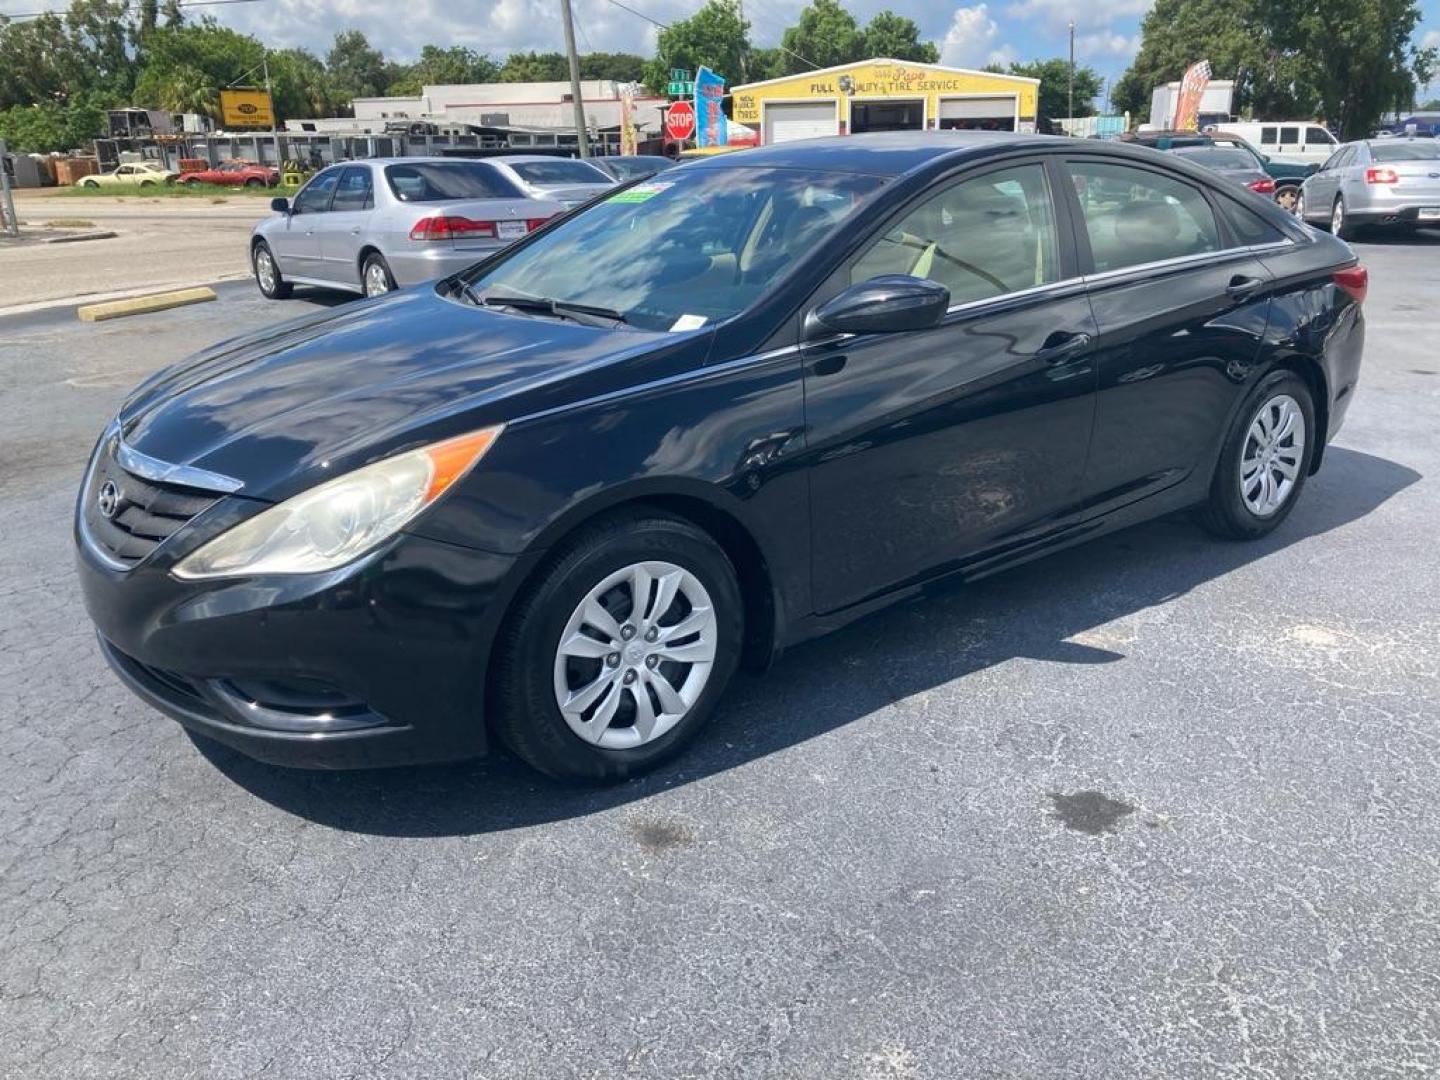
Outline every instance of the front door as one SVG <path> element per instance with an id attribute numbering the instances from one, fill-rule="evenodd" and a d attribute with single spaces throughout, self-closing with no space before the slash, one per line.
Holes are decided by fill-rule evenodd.
<path id="1" fill-rule="evenodd" d="M 817 611 L 834 611 L 1057 529 L 1075 511 L 1093 422 L 1095 371 L 1087 346 L 1095 331 L 1087 298 L 1073 268 L 1074 254 L 1057 221 L 1052 173 L 1041 163 L 1027 161 L 944 182 L 895 218 L 885 232 L 842 272 L 841 286 L 894 273 L 930 278 L 948 286 L 953 307 L 942 325 L 931 330 L 813 342 L 804 347 L 805 398 L 812 499 L 812 578 Z"/>
<path id="2" fill-rule="evenodd" d="M 319 232 L 342 171 L 340 166 L 332 166 L 314 176 L 296 196 L 284 228 L 266 234 L 266 238 L 283 274 L 291 277 L 324 278 Z"/>
<path id="3" fill-rule="evenodd" d="M 1219 440 L 1256 361 L 1267 323 L 1272 276 L 1252 248 L 1286 241 L 1277 230 L 1239 204 L 1217 196 L 1213 203 L 1197 186 L 1167 172 L 1113 161 L 1071 160 L 1066 166 L 1081 228 L 1077 231 L 1099 333 L 1095 355 L 1099 371 L 1095 432 L 1085 482 L 1089 514 L 1102 514 L 1190 479 L 1207 484 Z"/>

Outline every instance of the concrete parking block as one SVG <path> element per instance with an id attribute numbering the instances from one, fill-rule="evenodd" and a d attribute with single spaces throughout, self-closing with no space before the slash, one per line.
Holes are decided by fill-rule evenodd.
<path id="1" fill-rule="evenodd" d="M 187 305 L 211 301 L 217 298 L 214 290 L 208 287 L 196 287 L 77 307 L 78 319 L 87 322 L 97 322 L 132 315 L 160 311 Z"/>

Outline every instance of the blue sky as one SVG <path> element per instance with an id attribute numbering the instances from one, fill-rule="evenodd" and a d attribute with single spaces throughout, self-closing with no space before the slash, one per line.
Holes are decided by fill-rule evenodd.
<path id="1" fill-rule="evenodd" d="M 232 6 L 201 8 L 225 23 L 281 46 L 299 45 L 323 53 L 337 30 L 359 28 L 392 59 L 410 59 L 427 43 L 467 45 L 498 56 L 513 50 L 557 50 L 563 46 L 558 0 L 404 0 L 403 4 L 356 0 L 261 0 Z M 1067 55 L 1067 21 L 1075 19 L 1077 60 L 1095 68 L 1110 81 L 1123 72 L 1139 45 L 1139 22 L 1154 0 L 993 0 L 953 6 L 933 0 L 850 0 L 846 5 L 861 23 L 885 7 L 913 18 L 941 49 L 944 63 L 975 68 L 990 61 L 1025 60 Z M 606 0 L 573 0 L 582 50 L 653 52 L 656 31 L 654 25 Z M 743 0 L 756 44 L 772 46 L 803 5 L 803 0 Z M 622 0 L 629 7 L 667 23 L 694 13 L 703 0 Z M 1440 47 L 1440 0 L 1422 0 L 1423 20 L 1419 38 Z M 16 10 L 34 10 L 35 0 L 0 0 L 0 9 L 24 5 Z M 40 0 L 40 6 L 65 7 L 64 0 Z M 1439 81 L 1427 96 L 1440 95 Z"/>

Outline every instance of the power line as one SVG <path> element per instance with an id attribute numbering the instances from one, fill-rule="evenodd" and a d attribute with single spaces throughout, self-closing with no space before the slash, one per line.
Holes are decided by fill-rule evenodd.
<path id="1" fill-rule="evenodd" d="M 180 8 L 223 6 L 237 4 L 263 2 L 263 0 L 181 0 L 176 6 Z M 48 15 L 59 17 L 63 17 L 67 15 L 66 9 L 47 9 L 47 10 L 27 12 L 8 15 L 0 12 L 0 19 L 11 21 L 40 18 Z M 137 9 L 142 5 L 137 2 L 131 2 L 124 5 L 126 9 L 131 10 Z"/>

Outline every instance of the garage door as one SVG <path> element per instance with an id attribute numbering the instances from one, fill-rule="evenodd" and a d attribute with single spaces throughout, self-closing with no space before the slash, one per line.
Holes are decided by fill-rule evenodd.
<path id="1" fill-rule="evenodd" d="M 794 140 L 836 135 L 838 131 L 836 115 L 836 104 L 832 101 L 817 103 L 783 104 L 767 104 L 764 108 L 763 140 L 767 145 Z"/>
<path id="2" fill-rule="evenodd" d="M 1012 123 L 1017 112 L 1016 98 L 1012 95 L 994 97 L 951 99 L 942 99 L 939 104 L 941 127 L 972 125 L 968 122 L 998 120 Z M 963 122 L 962 125 L 945 124 L 945 120 Z"/>

